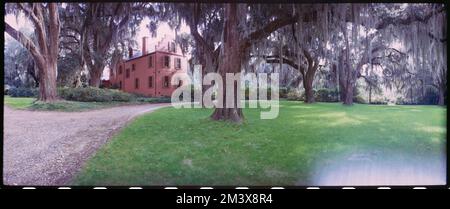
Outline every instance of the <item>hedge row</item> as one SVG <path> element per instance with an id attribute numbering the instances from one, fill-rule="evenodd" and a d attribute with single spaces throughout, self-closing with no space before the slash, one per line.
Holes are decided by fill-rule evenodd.
<path id="1" fill-rule="evenodd" d="M 339 102 L 339 92 L 335 89 L 330 89 L 324 88 L 322 89 L 315 89 L 313 90 L 314 98 L 316 102 Z M 304 91 L 300 92 L 298 91 L 292 90 L 287 93 L 286 99 L 291 100 L 300 101 L 304 101 L 305 97 L 305 95 Z M 359 103 L 366 103 L 366 102 L 363 97 L 355 95 L 354 94 L 353 100 L 354 102 Z"/>
<path id="2" fill-rule="evenodd" d="M 39 90 L 36 88 L 15 87 L 12 87 L 8 89 L 7 94 L 12 97 L 37 97 L 39 93 Z"/>
<path id="3" fill-rule="evenodd" d="M 127 93 L 117 90 L 108 89 L 104 89 L 92 87 L 79 87 L 77 88 L 58 88 L 58 95 L 62 98 L 66 100 L 74 101 L 87 102 L 110 102 L 114 101 L 123 102 L 128 102 L 133 101 L 137 98 L 135 95 Z"/>

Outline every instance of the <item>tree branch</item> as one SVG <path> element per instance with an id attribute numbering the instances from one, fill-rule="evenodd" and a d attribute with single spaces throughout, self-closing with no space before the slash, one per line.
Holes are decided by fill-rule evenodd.
<path id="1" fill-rule="evenodd" d="M 408 25 L 412 23 L 413 22 L 426 22 L 434 15 L 445 11 L 445 6 L 440 7 L 437 11 L 433 11 L 421 17 L 418 13 L 410 14 L 406 17 L 408 18 L 402 18 L 387 16 L 379 22 L 377 24 L 375 28 L 378 30 L 384 29 L 385 28 L 391 24 L 396 25 Z"/>
<path id="2" fill-rule="evenodd" d="M 40 53 L 39 49 L 36 46 L 31 40 L 22 33 L 21 32 L 16 30 L 12 27 L 6 22 L 4 22 L 5 26 L 5 32 L 7 33 L 13 38 L 17 41 L 22 44 L 22 46 L 28 50 L 31 54 L 34 59 L 39 66 L 44 66 L 44 59 Z"/>
<path id="3" fill-rule="evenodd" d="M 245 50 L 247 48 L 251 46 L 252 41 L 259 40 L 270 35 L 270 34 L 278 29 L 287 25 L 295 23 L 298 19 L 297 16 L 289 16 L 291 17 L 286 17 L 278 18 L 270 22 L 260 29 L 255 31 L 251 33 L 245 38 L 242 40 L 241 45 L 241 50 Z"/>

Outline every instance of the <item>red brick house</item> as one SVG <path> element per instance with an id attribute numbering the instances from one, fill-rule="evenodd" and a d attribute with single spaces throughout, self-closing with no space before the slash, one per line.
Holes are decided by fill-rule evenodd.
<path id="1" fill-rule="evenodd" d="M 170 97 L 172 93 L 177 87 L 177 85 L 170 85 L 171 78 L 176 73 L 187 73 L 187 62 L 185 57 L 181 54 L 181 50 L 176 45 L 174 41 L 164 36 L 159 42 L 155 43 L 155 50 L 149 53 L 147 49 L 148 45 L 147 41 L 148 37 L 144 37 L 142 41 L 142 54 L 138 56 L 133 57 L 133 52 L 131 48 L 129 51 L 129 59 L 120 61 L 114 70 L 110 70 L 110 79 L 111 85 L 117 86 L 121 90 L 126 92 L 139 94 L 152 97 Z"/>

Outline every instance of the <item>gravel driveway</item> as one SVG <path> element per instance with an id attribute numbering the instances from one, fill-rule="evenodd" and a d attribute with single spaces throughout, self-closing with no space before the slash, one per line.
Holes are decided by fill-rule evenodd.
<path id="1" fill-rule="evenodd" d="M 140 114 L 152 111 L 171 104 L 149 104 L 143 105 L 124 106 L 81 112 L 52 112 L 17 110 L 4 106 L 3 174 L 4 185 L 25 185 L 29 186 L 48 185 L 67 185 L 81 168 L 88 158 L 92 156 L 110 137 L 134 117 Z"/>

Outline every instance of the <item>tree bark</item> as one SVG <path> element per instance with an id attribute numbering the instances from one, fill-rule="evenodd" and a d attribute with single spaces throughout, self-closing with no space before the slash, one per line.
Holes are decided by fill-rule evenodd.
<path id="1" fill-rule="evenodd" d="M 48 63 L 48 64 L 45 69 L 39 69 L 40 73 L 39 80 L 39 100 L 47 102 L 51 102 L 57 99 L 56 78 L 56 63 Z"/>
<path id="2" fill-rule="evenodd" d="M 305 73 L 302 69 L 304 68 L 300 68 L 301 72 L 303 76 L 303 82 L 305 90 L 305 103 L 313 103 L 315 102 L 313 88 L 312 86 L 315 74 L 318 68 L 318 62 L 319 64 L 317 57 L 313 58 L 309 52 L 305 49 L 303 49 L 303 53 L 305 56 L 308 63 L 308 67 L 306 72 Z"/>
<path id="3" fill-rule="evenodd" d="M 101 79 L 103 68 L 99 69 L 98 68 L 96 69 L 92 69 L 90 72 L 89 86 L 96 87 L 100 87 L 101 81 Z"/>
<path id="4" fill-rule="evenodd" d="M 307 82 L 305 79 L 303 83 L 304 84 L 305 92 L 305 103 L 313 103 L 315 102 L 313 89 L 312 86 L 312 82 Z"/>
<path id="5" fill-rule="evenodd" d="M 445 101 L 443 100 L 445 100 L 444 93 L 442 90 L 439 90 L 439 98 L 438 105 L 444 106 L 445 105 Z"/>
<path id="6" fill-rule="evenodd" d="M 353 105 L 353 89 L 354 89 L 353 85 L 350 85 L 348 84 L 345 89 L 345 97 L 343 103 L 345 105 Z"/>
<path id="7" fill-rule="evenodd" d="M 242 53 L 240 49 L 240 36 L 238 30 L 239 19 L 238 12 L 238 4 L 226 4 L 225 9 L 225 13 L 224 17 L 225 19 L 223 37 L 222 44 L 223 42 L 223 47 L 221 47 L 221 50 L 219 62 L 219 72 L 222 77 L 224 86 L 223 97 L 223 108 L 215 108 L 215 110 L 211 116 L 212 120 L 222 120 L 229 121 L 237 123 L 241 123 L 244 118 L 243 114 L 242 109 L 237 106 L 238 102 L 240 102 L 239 98 L 237 94 L 239 90 L 237 83 L 233 82 L 233 86 L 234 92 L 234 107 L 226 107 L 227 101 L 226 97 L 228 93 L 233 93 L 225 91 L 227 85 L 226 80 L 226 73 L 239 73 L 241 69 L 241 55 Z M 240 82 L 240 79 L 237 80 Z"/>

